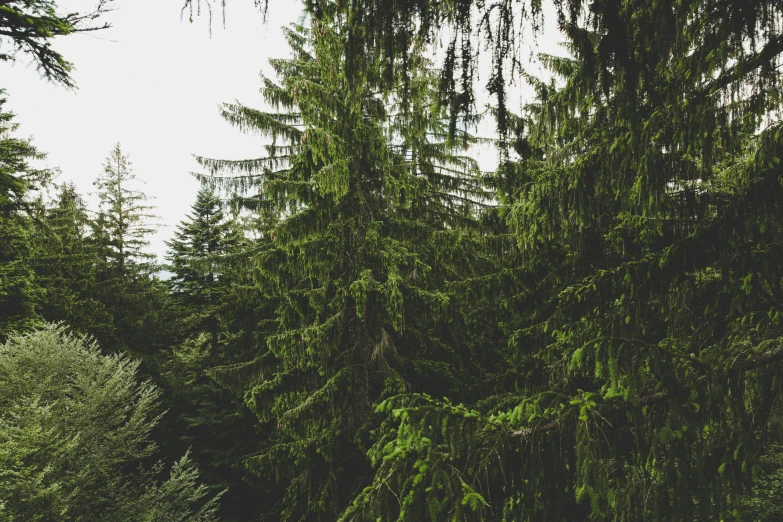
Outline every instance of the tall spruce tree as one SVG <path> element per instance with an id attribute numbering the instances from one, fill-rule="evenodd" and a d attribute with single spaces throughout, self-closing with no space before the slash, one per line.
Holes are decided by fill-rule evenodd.
<path id="1" fill-rule="evenodd" d="M 778 3 L 760 1 L 737 4 L 696 0 L 689 2 L 590 2 L 587 17 L 562 25 L 571 58 L 541 57 L 559 80 L 548 83 L 528 76 L 539 94 L 520 119 L 506 113 L 505 126 L 519 160 L 504 162 L 499 173 L 509 223 L 518 239 L 520 284 L 515 297 L 498 304 L 517 306 L 517 317 L 507 325 L 510 369 L 517 382 L 472 407 L 458 407 L 422 396 L 389 400 L 382 408 L 397 421 L 392 444 L 383 438 L 371 453 L 378 465 L 376 480 L 345 515 L 346 520 L 383 519 L 418 520 L 418 510 L 430 509 L 444 518 L 463 516 L 468 505 L 475 520 L 731 520 L 763 511 L 739 495 L 758 473 L 757 460 L 765 445 L 776 444 L 781 411 L 776 400 L 781 374 L 780 286 L 781 178 L 780 80 L 783 14 Z M 434 470 L 456 487 L 433 492 L 419 477 Z"/>
<path id="2" fill-rule="evenodd" d="M 147 204 L 148 196 L 133 186 L 139 182 L 131 166 L 128 156 L 123 154 L 118 142 L 105 161 L 103 175 L 94 182 L 100 199 L 101 211 L 100 223 L 107 238 L 107 250 L 106 254 L 111 261 L 112 269 L 121 281 L 126 281 L 134 267 L 143 267 L 144 263 L 155 257 L 144 250 L 149 243 L 148 237 L 155 229 L 153 222 L 154 216 L 151 212 L 153 207 Z"/>
<path id="3" fill-rule="evenodd" d="M 276 217 L 257 256 L 254 280 L 274 308 L 273 320 L 264 323 L 266 331 L 252 361 L 210 371 L 217 383 L 243 391 L 247 405 L 257 414 L 266 435 L 262 450 L 245 461 L 249 470 L 267 480 L 272 493 L 268 519 L 317 520 L 336 517 L 368 479 L 369 463 L 365 455 L 371 430 L 378 425 L 372 409 L 385 396 L 414 391 L 459 397 L 467 392 L 461 385 L 475 348 L 460 338 L 447 283 L 471 272 L 469 241 L 461 242 L 463 232 L 476 228 L 476 212 L 485 196 L 473 161 L 455 154 L 433 94 L 435 79 L 420 54 L 409 60 L 408 103 L 402 104 L 373 92 L 379 80 L 374 57 L 367 55 L 366 74 L 353 74 L 343 59 L 347 34 L 318 22 L 310 32 L 300 27 L 286 32 L 294 54 L 291 59 L 271 61 L 281 84 L 265 79 L 263 92 L 267 102 L 282 112 L 266 113 L 240 105 L 225 105 L 224 117 L 235 126 L 272 137 L 268 157 L 244 161 L 199 160 L 214 175 L 225 173 L 227 177 L 207 177 L 204 181 L 248 194 L 240 199 L 248 208 L 275 212 Z"/>

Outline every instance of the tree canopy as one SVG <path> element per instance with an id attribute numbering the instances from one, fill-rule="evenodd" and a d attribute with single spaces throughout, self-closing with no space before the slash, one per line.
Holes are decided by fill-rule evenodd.
<path id="1" fill-rule="evenodd" d="M 45 421 L 75 397 L 72 380 L 37 378 L 21 363 L 50 357 L 29 347 L 80 344 L 83 357 L 139 372 L 162 386 L 127 384 L 133 398 L 171 407 L 170 421 L 137 423 L 145 445 L 155 436 L 170 462 L 189 448 L 214 494 L 229 486 L 220 514 L 227 520 L 355 521 L 768 520 L 780 519 L 783 329 L 782 91 L 783 7 L 772 0 L 586 0 L 308 1 L 303 23 L 283 29 L 291 49 L 288 57 L 269 60 L 275 77 L 261 77 L 264 107 L 225 103 L 220 110 L 228 124 L 259 137 L 262 153 L 248 160 L 198 157 L 202 189 L 168 245 L 169 282 L 162 282 L 145 246 L 150 233 L 143 193 L 130 188 L 127 158 L 117 146 L 98 185 L 103 208 L 93 215 L 66 186 L 54 202 L 26 198 L 28 161 L 38 154 L 27 142 L 12 139 L 9 114 L 0 152 L 0 194 L 8 239 L 0 281 L 1 331 L 32 329 L 40 320 L 65 320 L 87 334 L 107 337 L 108 357 L 58 327 L 10 337 L 14 354 L 0 368 L 14 391 L 31 385 L 42 398 L 0 404 L 0 432 L 20 456 L 0 463 L 24 487 L 2 490 L 6 510 L 64 500 L 46 474 L 59 468 L 58 451 L 97 457 L 109 446 L 51 428 Z M 562 54 L 534 56 L 546 71 L 539 77 L 523 66 L 523 39 L 536 37 L 550 15 L 564 44 Z M 96 418 L 102 429 L 134 409 L 109 404 L 79 418 L 79 432 Z M 182 490 L 212 517 L 218 508 L 190 474 Z M 127 477 L 133 491 L 170 491 L 165 483 L 149 486 L 157 469 Z M 477 81 L 487 54 L 489 108 L 477 108 Z M 482 114 L 496 123 L 497 135 L 480 140 L 472 133 Z M 495 147 L 499 167 L 485 173 L 477 148 Z M 510 95 L 512 82 L 528 83 L 534 94 L 517 106 Z M 185 501 L 165 513 L 173 519 L 197 516 Z M 86 481 L 82 489 L 105 499 L 103 485 Z M 218 3 L 185 2 L 195 14 Z M 108 489 L 126 492 L 121 472 Z M 256 1 L 262 12 L 277 4 Z"/>

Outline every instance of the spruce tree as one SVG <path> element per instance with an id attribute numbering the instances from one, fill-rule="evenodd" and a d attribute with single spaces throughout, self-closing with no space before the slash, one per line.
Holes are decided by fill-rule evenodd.
<path id="1" fill-rule="evenodd" d="M 31 260 L 38 282 L 44 291 L 37 312 L 48 322 L 61 322 L 80 332 L 89 333 L 103 340 L 111 336 L 114 328 L 112 316 L 104 303 L 99 300 L 99 273 L 104 269 L 95 241 L 89 236 L 90 220 L 85 203 L 72 184 L 63 184 L 50 208 L 42 208 L 35 217 L 34 253 Z"/>
<path id="2" fill-rule="evenodd" d="M 447 283 L 471 271 L 470 250 L 460 251 L 462 233 L 477 228 L 475 213 L 486 196 L 472 160 L 455 154 L 433 93 L 435 80 L 420 55 L 408 63 L 417 74 L 404 87 L 415 95 L 407 105 L 376 95 L 375 58 L 366 55 L 368 75 L 353 76 L 343 60 L 346 34 L 318 22 L 311 31 L 300 28 L 286 32 L 294 54 L 291 59 L 270 61 L 281 82 L 264 79 L 265 100 L 281 112 L 266 113 L 237 104 L 225 106 L 224 116 L 232 125 L 272 137 L 267 158 L 242 161 L 199 160 L 214 175 L 225 173 L 226 177 L 206 177 L 205 181 L 239 192 L 240 201 L 248 208 L 275 213 L 256 258 L 255 282 L 274 310 L 252 361 L 210 371 L 217 383 L 243 391 L 246 403 L 257 415 L 267 436 L 260 451 L 245 461 L 249 470 L 267 480 L 272 493 L 269 519 L 316 520 L 335 518 L 368 478 L 369 464 L 365 456 L 371 429 L 378 427 L 372 410 L 379 400 L 394 394 L 417 391 L 458 396 L 466 392 L 461 386 L 472 349 L 451 326 L 455 316 Z M 284 489 L 276 494 L 275 481 Z"/>
<path id="3" fill-rule="evenodd" d="M 101 225 L 108 241 L 107 255 L 118 278 L 123 282 L 130 276 L 129 272 L 136 266 L 141 267 L 154 256 L 144 251 L 149 242 L 147 237 L 156 229 L 152 221 L 156 217 L 150 212 L 154 207 L 147 204 L 148 197 L 142 192 L 134 187 L 138 180 L 131 166 L 128 156 L 123 154 L 118 142 L 105 161 L 103 175 L 94 182 L 100 199 Z"/>
<path id="4" fill-rule="evenodd" d="M 186 334 L 196 332 L 208 334 L 213 351 L 217 349 L 220 330 L 218 311 L 224 289 L 230 285 L 230 281 L 225 281 L 220 266 L 221 261 L 240 241 L 236 224 L 225 219 L 220 200 L 212 191 L 202 188 L 199 192 L 191 215 L 177 227 L 174 239 L 167 244 L 169 250 L 167 258 L 171 264 L 169 268 L 173 273 L 170 282 L 173 294 L 187 315 L 195 311 L 194 316 L 187 319 L 189 323 Z"/>
<path id="5" fill-rule="evenodd" d="M 174 347 L 162 365 L 164 382 L 172 415 L 168 424 L 164 426 L 167 436 L 166 449 L 171 453 L 178 454 L 192 447 L 192 455 L 204 472 L 204 477 L 212 487 L 219 489 L 228 488 L 221 514 L 230 519 L 249 520 L 258 512 L 260 503 L 255 491 L 243 479 L 246 474 L 240 460 L 257 449 L 257 422 L 236 394 L 215 384 L 207 374 L 218 365 L 232 364 L 245 360 L 248 351 L 236 342 L 237 337 L 244 334 L 235 327 L 247 313 L 241 310 L 247 305 L 243 295 L 237 304 L 236 288 L 241 278 L 247 275 L 245 257 L 251 255 L 252 245 L 245 240 L 237 222 L 225 217 L 220 199 L 210 190 L 202 188 L 198 194 L 190 215 L 178 226 L 174 237 L 168 244 L 168 268 L 172 273 L 169 283 L 184 339 Z"/>
<path id="6" fill-rule="evenodd" d="M 29 198 L 30 192 L 48 179 L 49 175 L 47 171 L 33 168 L 29 162 L 45 158 L 32 144 L 30 140 L 21 139 L 13 136 L 19 126 L 14 121 L 14 114 L 3 110 L 6 100 L 0 89 L 0 339 L 5 338 L 11 330 L 29 328 L 36 320 L 35 308 L 40 292 L 29 263 L 31 252 L 31 228 Z"/>
<path id="7" fill-rule="evenodd" d="M 743 515 L 740 494 L 758 474 L 757 460 L 765 445 L 775 448 L 780 415 L 776 400 L 782 355 L 779 323 L 780 256 L 780 119 L 781 9 L 775 2 L 732 4 L 696 0 L 677 4 L 646 2 L 590 3 L 589 17 L 562 25 L 570 57 L 540 57 L 557 78 L 550 82 L 527 76 L 539 94 L 519 118 L 505 113 L 510 150 L 498 173 L 507 220 L 518 241 L 518 286 L 513 297 L 498 304 L 516 307 L 516 316 L 507 325 L 509 371 L 513 385 L 472 406 L 462 407 L 422 396 L 402 397 L 383 404 L 398 431 L 378 443 L 371 453 L 378 466 L 375 481 L 346 513 L 346 520 L 383 519 L 417 520 L 423 510 L 478 520 L 610 519 L 615 520 L 731 520 Z M 452 487 L 433 491 L 419 477 L 436 469 Z"/>

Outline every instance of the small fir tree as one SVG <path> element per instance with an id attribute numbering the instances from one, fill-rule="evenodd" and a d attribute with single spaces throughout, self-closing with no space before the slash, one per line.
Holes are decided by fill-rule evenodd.
<path id="1" fill-rule="evenodd" d="M 191 215 L 177 227 L 174 238 L 167 244 L 169 250 L 167 258 L 170 263 L 169 268 L 173 274 L 169 281 L 173 294 L 187 317 L 188 325 L 186 335 L 196 332 L 209 335 L 213 350 L 217 350 L 220 330 L 218 315 L 223 294 L 230 285 L 221 266 L 227 261 L 226 257 L 237 247 L 242 239 L 236 223 L 226 220 L 219 200 L 212 191 L 202 188 L 198 193 Z"/>
<path id="2" fill-rule="evenodd" d="M 81 197 L 72 185 L 64 184 L 60 188 L 51 208 L 43 208 L 36 216 L 35 252 L 31 259 L 39 283 L 43 289 L 43 295 L 39 304 L 39 314 L 48 322 L 63 322 L 78 331 L 104 339 L 111 337 L 114 327 L 112 317 L 105 304 L 98 299 L 98 274 L 103 270 L 102 261 L 98 254 L 96 242 L 89 236 L 90 222 L 87 209 Z"/>

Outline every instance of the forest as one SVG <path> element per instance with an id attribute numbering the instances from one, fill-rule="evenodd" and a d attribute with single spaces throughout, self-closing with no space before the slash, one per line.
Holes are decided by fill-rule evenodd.
<path id="1" fill-rule="evenodd" d="M 263 157 L 224 159 L 197 155 L 201 188 L 158 258 L 149 248 L 156 210 L 138 183 L 130 152 L 117 143 L 93 183 L 99 204 L 91 206 L 72 183 L 58 183 L 37 145 L 19 133 L 20 122 L 0 89 L 0 521 L 215 522 L 286 521 L 783 521 L 783 4 L 776 0 L 302 0 L 299 24 L 265 28 L 262 20 L 291 0 L 164 0 L 181 4 L 183 23 L 198 17 L 217 33 L 239 4 L 254 4 L 261 30 L 284 33 L 289 49 L 273 49 L 272 74 L 259 80 L 262 108 L 216 99 L 225 123 L 258 139 Z M 57 46 L 74 33 L 100 33 L 120 0 L 96 0 L 90 10 L 72 11 L 68 0 L 0 0 L 0 61 L 33 63 L 42 81 L 74 88 L 73 65 Z M 537 52 L 535 42 L 544 36 L 562 44 L 560 55 Z M 497 167 L 487 171 L 477 152 L 484 147 L 497 156 Z M 523 83 L 534 96 L 515 95 Z"/>

